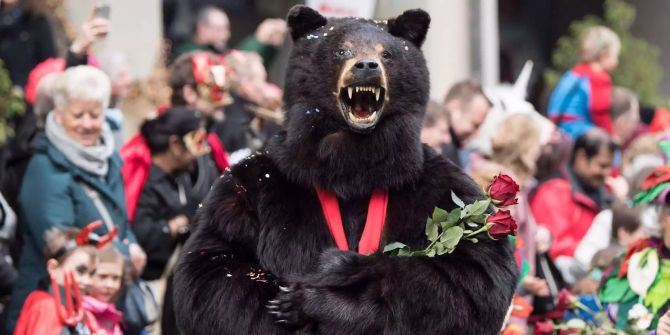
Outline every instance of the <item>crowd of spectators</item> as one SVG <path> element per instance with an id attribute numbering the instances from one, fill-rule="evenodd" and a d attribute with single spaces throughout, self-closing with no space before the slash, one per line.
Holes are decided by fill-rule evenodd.
<path id="1" fill-rule="evenodd" d="M 280 130 L 283 121 L 281 88 L 267 81 L 267 70 L 284 42 L 287 28 L 283 19 L 268 19 L 233 48 L 228 44 L 232 28 L 225 12 L 211 5 L 199 9 L 191 39 L 174 45 L 167 65 L 170 102 L 152 111 L 135 136 L 123 141 L 124 102 L 133 83 L 126 56 L 117 52 L 95 54 L 92 47 L 110 33 L 108 18 L 97 16 L 94 9 L 59 59 L 46 13 L 32 0 L 0 0 L 0 57 L 15 86 L 24 90 L 28 111 L 13 123 L 16 135 L 2 146 L 0 181 L 0 309 L 5 333 L 36 334 L 51 328 L 70 335 L 103 332 L 110 334 L 177 334 L 172 301 L 172 268 L 181 246 L 189 236 L 193 217 L 215 180 L 230 167 L 262 148 Z M 512 214 L 520 226 L 516 242 L 521 277 L 507 334 L 526 334 L 546 320 L 562 321 L 566 315 L 555 316 L 565 289 L 589 303 L 590 299 L 606 303 L 616 326 L 621 329 L 658 330 L 658 334 L 670 335 L 670 290 L 663 287 L 670 265 L 670 179 L 668 129 L 641 115 L 642 108 L 632 89 L 614 86 L 609 73 L 617 67 L 621 43 L 613 30 L 599 26 L 588 29 L 582 38 L 579 63 L 562 77 L 552 94 L 547 110 L 531 115 L 512 110 L 495 125 L 486 153 L 471 145 L 495 105 L 477 81 L 466 80 L 453 84 L 442 102 L 430 101 L 422 124 L 421 141 L 464 169 L 483 189 L 500 172 L 512 176 L 522 188 Z M 642 262 L 652 262 L 656 259 L 658 277 L 640 289 Z M 637 324 L 641 308 L 649 315 L 649 324 Z"/>

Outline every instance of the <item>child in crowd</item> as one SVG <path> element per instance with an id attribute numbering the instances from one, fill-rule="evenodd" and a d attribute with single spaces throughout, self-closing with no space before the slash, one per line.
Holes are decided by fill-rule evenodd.
<path id="1" fill-rule="evenodd" d="M 121 323 L 123 319 L 121 312 L 117 310 L 114 304 L 124 283 L 125 275 L 125 264 L 123 255 L 112 245 L 108 245 L 98 251 L 98 262 L 95 273 L 92 275 L 91 282 L 88 293 L 83 299 L 83 307 L 94 316 L 101 329 L 105 330 L 108 335 L 122 335 Z"/>
<path id="2" fill-rule="evenodd" d="M 646 237 L 644 230 L 642 228 L 642 210 L 639 208 L 633 208 L 621 203 L 614 203 L 612 208 L 603 211 L 597 215 L 588 231 L 580 243 L 575 251 L 575 258 L 585 270 L 595 263 L 600 263 L 593 260 L 597 253 L 607 249 L 614 253 L 611 257 L 616 257 L 624 249 L 629 245 L 638 240 Z M 601 253 L 601 260 L 604 255 L 609 254 L 609 252 Z"/>
<path id="3" fill-rule="evenodd" d="M 97 263 L 97 254 L 94 246 L 102 246 L 108 244 L 116 234 L 116 230 L 105 236 L 101 237 L 92 232 L 103 223 L 97 221 L 83 229 L 69 228 L 60 229 L 52 228 L 45 233 L 46 246 L 45 255 L 48 277 L 41 282 L 39 288 L 31 293 L 24 304 L 13 335 L 27 335 L 42 334 L 46 335 L 81 334 L 106 334 L 99 327 L 94 317 L 82 307 L 82 295 L 88 290 L 92 275 L 96 269 Z"/>
<path id="4" fill-rule="evenodd" d="M 640 208 L 631 208 L 626 205 L 617 203 L 609 210 L 609 214 L 601 213 L 594 222 L 585 239 L 580 244 L 576 251 L 576 257 L 579 262 L 590 268 L 589 275 L 576 283 L 573 289 L 573 293 L 580 294 L 596 294 L 604 271 L 611 267 L 615 259 L 620 258 L 626 248 L 638 241 L 648 237 L 642 225 L 642 212 Z M 609 240 L 608 245 L 598 244 Z M 600 242 L 594 244 L 594 240 L 599 238 Z M 610 235 L 609 239 L 604 239 L 606 235 Z"/>
<path id="5" fill-rule="evenodd" d="M 612 137 L 614 141 L 621 146 L 625 146 L 633 139 L 636 132 L 640 125 L 640 113 L 639 102 L 636 95 L 629 89 L 621 87 L 614 87 L 612 94 L 612 99 L 611 103 L 610 116 L 612 124 Z"/>
<path id="6" fill-rule="evenodd" d="M 610 29 L 603 26 L 597 26 L 587 29 L 581 37 L 579 64 L 564 74 L 552 93 L 547 111 L 551 119 L 564 131 L 574 139 L 594 126 L 600 127 L 606 130 L 609 134 L 613 134 L 613 127 L 610 113 L 612 94 L 612 83 L 610 74 L 618 65 L 618 58 L 621 47 L 620 38 Z"/>

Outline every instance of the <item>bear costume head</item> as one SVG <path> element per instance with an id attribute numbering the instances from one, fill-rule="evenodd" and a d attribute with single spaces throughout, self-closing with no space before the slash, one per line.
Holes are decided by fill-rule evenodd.
<path id="1" fill-rule="evenodd" d="M 288 178 L 305 187 L 319 187 L 330 190 L 343 199 L 367 196 L 374 190 L 390 190 L 416 181 L 422 173 L 424 151 L 419 138 L 421 122 L 429 96 L 429 74 L 420 48 L 426 36 L 430 21 L 429 15 L 423 10 L 410 10 L 395 18 L 380 22 L 355 18 L 327 19 L 311 8 L 304 6 L 295 6 L 290 11 L 287 19 L 294 45 L 288 65 L 284 98 L 287 115 L 284 131 L 269 146 L 269 153 Z"/>

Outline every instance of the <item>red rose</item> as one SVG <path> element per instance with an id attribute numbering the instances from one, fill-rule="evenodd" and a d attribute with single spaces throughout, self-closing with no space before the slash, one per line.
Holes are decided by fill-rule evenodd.
<path id="1" fill-rule="evenodd" d="M 554 323 L 551 321 L 543 321 L 535 324 L 534 329 L 534 335 L 553 335 L 554 333 Z"/>
<path id="2" fill-rule="evenodd" d="M 578 298 L 575 297 L 570 291 L 566 289 L 563 289 L 559 292 L 557 305 L 555 309 L 555 310 L 562 311 L 566 310 L 567 309 L 571 310 L 575 308 L 575 304 L 578 303 Z"/>
<path id="3" fill-rule="evenodd" d="M 516 196 L 520 189 L 518 184 L 509 176 L 501 173 L 492 180 L 487 189 L 487 194 L 492 200 L 493 204 L 499 207 L 503 207 L 513 205 L 518 203 Z"/>
<path id="4" fill-rule="evenodd" d="M 488 231 L 490 237 L 496 240 L 504 239 L 509 235 L 515 235 L 518 227 L 517 223 L 511 215 L 510 211 L 506 210 L 498 210 L 495 214 L 488 217 L 487 223 L 493 224 Z"/>

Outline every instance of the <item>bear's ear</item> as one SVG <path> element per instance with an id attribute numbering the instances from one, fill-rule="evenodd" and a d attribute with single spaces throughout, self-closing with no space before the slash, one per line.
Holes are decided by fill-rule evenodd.
<path id="1" fill-rule="evenodd" d="M 420 48 L 424 41 L 430 24 L 430 17 L 428 13 L 421 9 L 414 9 L 412 10 L 408 10 L 399 16 L 388 20 L 388 31 L 391 35 L 405 39 L 413 43 L 418 48 Z"/>
<path id="2" fill-rule="evenodd" d="M 315 30 L 320 27 L 326 25 L 327 19 L 315 10 L 303 5 L 297 5 L 292 7 L 288 14 L 287 20 L 290 30 L 292 38 L 294 41 L 309 32 Z"/>

